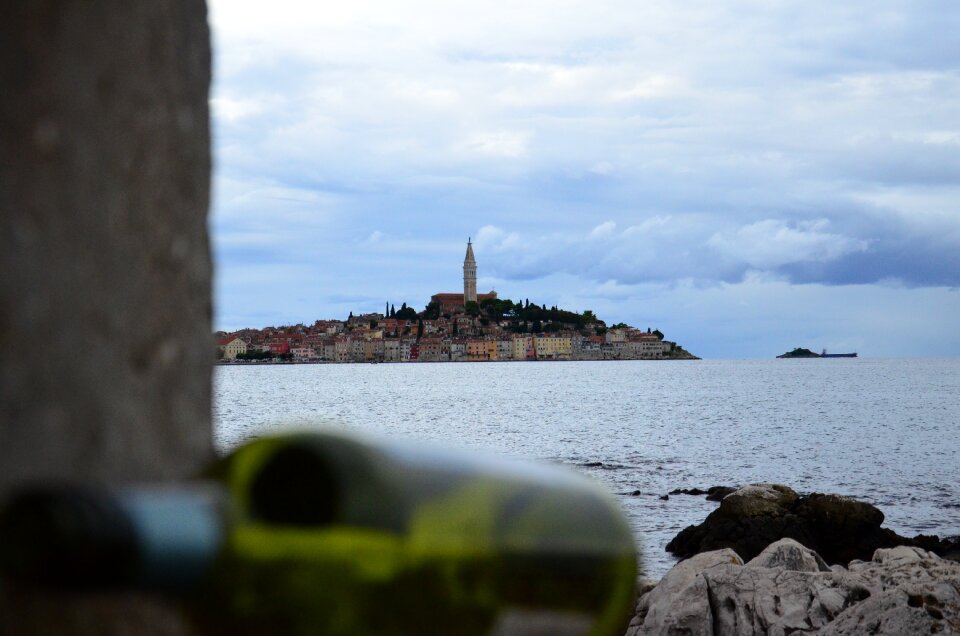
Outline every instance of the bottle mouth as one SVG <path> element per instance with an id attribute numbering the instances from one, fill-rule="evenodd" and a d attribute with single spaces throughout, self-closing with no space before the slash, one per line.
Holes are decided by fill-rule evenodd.
<path id="1" fill-rule="evenodd" d="M 0 571 L 24 583 L 57 588 L 92 587 L 107 587 L 133 577 L 138 559 L 135 531 L 128 516 L 118 501 L 102 492 L 79 488 L 62 487 L 58 488 L 36 488 L 21 493 L 8 503 L 0 516 Z"/>
<path id="2" fill-rule="evenodd" d="M 131 587 L 176 592 L 191 588 L 204 574 L 222 546 L 225 498 L 221 487 L 202 483 L 177 487 L 146 487 L 109 490 L 71 486 L 42 486 L 24 490 L 8 502 L 0 514 L 0 573 L 24 584 L 64 590 L 90 591 Z"/>
<path id="3" fill-rule="evenodd" d="M 292 444 L 278 449 L 254 477 L 250 487 L 250 516 L 256 520 L 274 525 L 307 526 L 313 527 L 331 524 L 337 519 L 341 506 L 335 474 L 323 456 L 313 448 Z"/>

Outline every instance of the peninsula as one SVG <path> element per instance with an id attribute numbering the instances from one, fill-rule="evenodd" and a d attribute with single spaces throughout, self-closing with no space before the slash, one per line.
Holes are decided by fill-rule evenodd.
<path id="1" fill-rule="evenodd" d="M 469 240 L 463 267 L 464 293 L 437 293 L 420 312 L 402 302 L 399 309 L 387 301 L 383 313 L 351 314 L 345 319 L 319 319 L 310 326 L 302 325 L 243 329 L 230 333 L 221 331 L 216 333 L 218 359 L 224 363 L 249 362 L 450 362 L 461 361 L 699 359 L 656 329 L 641 330 L 622 323 L 609 326 L 589 309 L 580 313 L 530 302 L 500 299 L 495 291 L 478 294 L 476 290 L 476 264 L 472 244 Z"/>

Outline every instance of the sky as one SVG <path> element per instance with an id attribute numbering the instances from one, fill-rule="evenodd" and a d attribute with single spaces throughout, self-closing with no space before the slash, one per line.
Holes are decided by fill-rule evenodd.
<path id="1" fill-rule="evenodd" d="M 513 1 L 315 2 L 212 0 L 209 13 L 214 45 L 213 119 L 214 187 L 210 223 L 216 269 L 214 328 L 226 330 L 298 323 L 382 310 L 387 302 L 422 309 L 435 292 L 462 292 L 462 264 L 468 237 L 474 241 L 479 290 L 576 311 L 591 310 L 604 320 L 654 328 L 704 358 L 768 358 L 798 346 L 866 356 L 960 356 L 960 3 L 947 0 L 789 2 L 777 0 Z"/>

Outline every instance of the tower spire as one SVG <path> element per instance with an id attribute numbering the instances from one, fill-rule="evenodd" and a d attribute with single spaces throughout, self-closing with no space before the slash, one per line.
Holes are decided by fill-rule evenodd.
<path id="1" fill-rule="evenodd" d="M 477 301 L 477 266 L 472 247 L 471 237 L 468 237 L 467 249 L 463 267 L 464 295 L 464 303 Z"/>

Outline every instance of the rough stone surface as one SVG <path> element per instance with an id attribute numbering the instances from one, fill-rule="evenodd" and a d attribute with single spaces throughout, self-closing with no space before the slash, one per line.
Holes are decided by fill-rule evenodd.
<path id="1" fill-rule="evenodd" d="M 774 543 L 748 564 L 739 565 L 739 559 L 732 559 L 730 550 L 702 553 L 672 568 L 658 586 L 640 598 L 627 635 L 680 634 L 704 636 L 801 633 L 826 635 L 877 634 L 890 636 L 905 634 L 960 634 L 960 565 L 918 548 L 905 546 L 878 550 L 871 561 L 853 563 L 851 568 L 825 568 L 818 555 L 794 541 L 786 539 Z"/>
<path id="2" fill-rule="evenodd" d="M 737 489 L 733 487 L 723 486 L 715 486 L 708 488 L 706 500 L 711 501 L 720 501 L 728 495 L 736 491 Z"/>
<path id="3" fill-rule="evenodd" d="M 775 484 L 755 484 L 745 486 L 726 496 L 721 503 L 721 511 L 730 516 L 750 517 L 773 516 L 780 515 L 791 508 L 798 497 L 797 493 L 786 486 Z"/>
<path id="4" fill-rule="evenodd" d="M 211 266 L 206 228 L 210 169 L 208 95 L 210 76 L 209 34 L 204 0 L 159 0 L 141 3 L 33 0 L 5 4 L 0 30 L 0 205 L 3 217 L 4 246 L 0 253 L 0 480 L 0 497 L 25 481 L 62 480 L 108 483 L 177 478 L 192 474 L 210 458 Z M 0 592 L 0 634 L 180 634 L 184 629 L 179 618 L 161 603 L 133 595 L 77 600 L 4 587 Z"/>
<path id="5" fill-rule="evenodd" d="M 945 583 L 928 582 L 879 592 L 849 610 L 818 632 L 822 636 L 853 636 L 863 634 L 873 634 L 885 636 L 895 636 L 915 634 L 960 634 L 960 593 L 955 586 Z"/>
<path id="6" fill-rule="evenodd" d="M 0 168 L 5 247 L 0 251 L 0 465 L 0 491 L 24 479 L 55 478 L 106 481 L 153 479 L 189 475 L 210 457 L 211 265 L 206 227 L 210 167 L 208 97 L 211 52 L 203 0 L 165 0 L 143 3 L 34 1 L 11 4 L 0 22 Z"/>
<path id="7" fill-rule="evenodd" d="M 791 489 L 783 485 L 756 484 L 741 488 L 723 498 L 717 510 L 710 514 L 702 524 L 685 528 L 667 546 L 667 550 L 682 558 L 701 552 L 729 547 L 748 560 L 752 559 L 769 544 L 782 538 L 792 538 L 816 551 L 829 564 L 844 564 L 856 559 L 869 560 L 876 549 L 904 545 L 914 545 L 947 556 L 958 548 L 956 540 L 921 535 L 912 539 L 900 536 L 891 530 L 881 527 L 884 517 L 882 512 L 870 504 L 839 495 L 815 493 L 800 497 Z"/>
<path id="8" fill-rule="evenodd" d="M 690 634 L 706 634 L 712 619 L 708 600 L 701 573 L 710 568 L 734 564 L 743 565 L 742 561 L 736 553 L 728 549 L 699 554 L 681 562 L 671 569 L 654 589 L 639 598 L 635 613 L 627 632 L 628 636 L 645 633 L 645 625 L 662 627 L 665 631 L 657 633 L 667 633 L 671 630 L 689 630 Z"/>
<path id="9" fill-rule="evenodd" d="M 820 572 L 831 571 L 830 567 L 815 553 L 792 539 L 786 538 L 778 541 L 765 548 L 759 555 L 747 563 L 748 566 L 789 570 L 803 572 Z"/>

